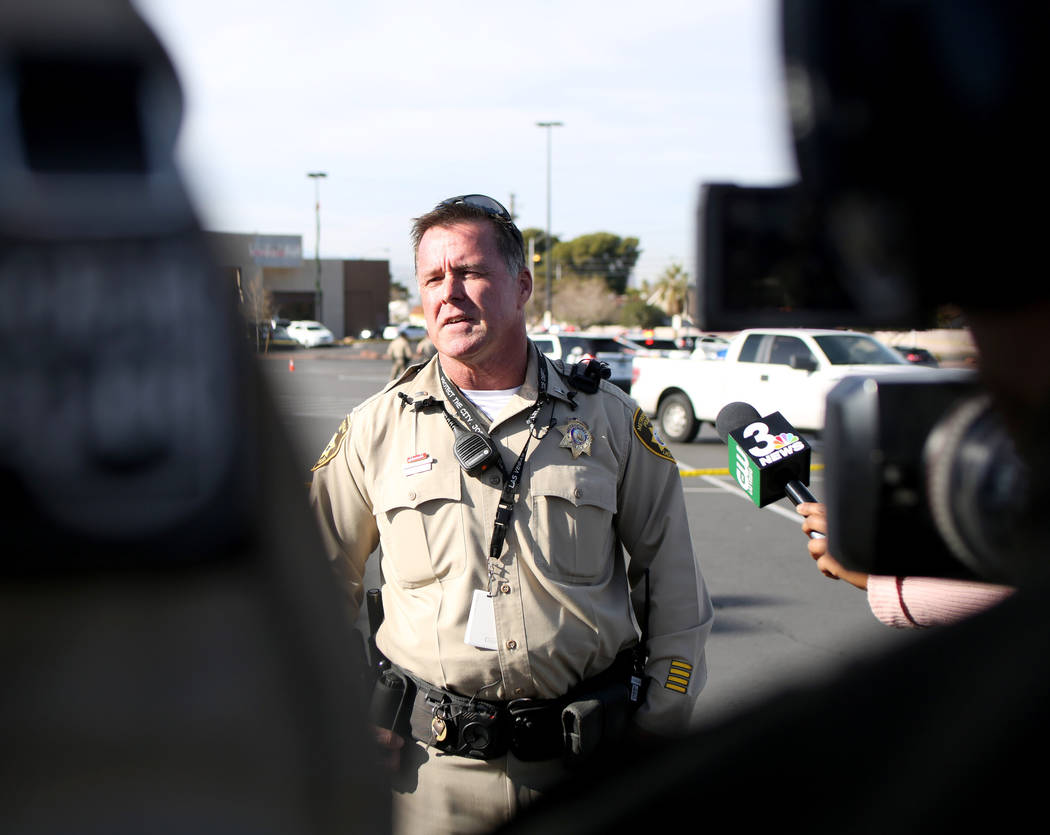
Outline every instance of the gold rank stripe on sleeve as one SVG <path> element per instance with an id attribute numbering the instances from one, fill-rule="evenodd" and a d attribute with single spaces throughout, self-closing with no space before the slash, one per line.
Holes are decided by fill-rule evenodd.
<path id="1" fill-rule="evenodd" d="M 337 454 L 343 440 L 349 431 L 351 419 L 348 414 L 341 423 L 336 432 L 330 440 L 317 461 L 311 469 L 311 472 L 316 471 L 331 461 Z"/>
<path id="2" fill-rule="evenodd" d="M 648 417 L 639 407 L 634 413 L 633 422 L 633 432 L 645 448 L 655 455 L 673 462 L 675 461 L 672 453 L 662 442 Z"/>
<path id="3" fill-rule="evenodd" d="M 680 660 L 672 660 L 666 681 L 664 687 L 668 689 L 685 694 L 687 691 L 693 668 L 691 664 Z"/>

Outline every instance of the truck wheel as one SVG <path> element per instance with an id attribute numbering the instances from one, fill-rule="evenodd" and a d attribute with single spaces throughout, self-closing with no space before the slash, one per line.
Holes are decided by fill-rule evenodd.
<path id="1" fill-rule="evenodd" d="M 690 442 L 697 436 L 701 423 L 695 418 L 691 402 L 685 394 L 677 393 L 668 396 L 659 406 L 657 417 L 660 434 L 665 441 Z"/>

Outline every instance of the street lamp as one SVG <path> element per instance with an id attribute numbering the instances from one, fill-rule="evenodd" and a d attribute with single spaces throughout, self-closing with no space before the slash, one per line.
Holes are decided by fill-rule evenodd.
<path id="1" fill-rule="evenodd" d="M 545 128 L 547 132 L 547 212 L 545 272 L 546 284 L 546 303 L 544 315 L 545 327 L 550 328 L 552 317 L 552 276 L 551 271 L 553 246 L 551 232 L 551 136 L 553 127 L 560 127 L 564 124 L 559 121 L 541 121 L 536 123 L 537 127 Z"/>
<path id="2" fill-rule="evenodd" d="M 319 251 L 320 229 L 320 216 L 319 185 L 320 179 L 328 177 L 326 172 L 308 172 L 307 176 L 315 181 L 315 207 L 316 229 L 315 260 L 315 316 L 318 321 L 322 321 L 321 265 Z"/>

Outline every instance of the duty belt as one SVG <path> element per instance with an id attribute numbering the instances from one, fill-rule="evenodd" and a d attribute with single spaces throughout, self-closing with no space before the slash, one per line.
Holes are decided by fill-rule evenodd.
<path id="1" fill-rule="evenodd" d="M 605 672 L 576 686 L 567 695 L 554 699 L 518 699 L 507 701 L 493 701 L 465 697 L 434 686 L 403 670 L 398 669 L 414 687 L 415 693 L 408 719 L 411 736 L 445 753 L 480 759 L 492 759 L 510 752 L 524 762 L 564 757 L 570 761 L 590 753 L 601 743 L 622 734 L 629 717 L 629 691 L 630 655 L 628 650 Z"/>

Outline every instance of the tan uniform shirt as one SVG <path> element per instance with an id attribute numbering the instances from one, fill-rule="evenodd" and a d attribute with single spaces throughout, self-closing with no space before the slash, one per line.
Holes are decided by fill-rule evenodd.
<path id="1" fill-rule="evenodd" d="M 573 685 L 606 669 L 621 650 L 638 642 L 627 573 L 636 585 L 640 568 L 650 568 L 651 598 L 647 699 L 635 718 L 641 727 L 666 734 L 684 731 L 706 675 L 704 644 L 714 618 L 711 603 L 690 541 L 680 476 L 670 453 L 653 438 L 651 426 L 632 399 L 603 380 L 599 393 L 574 392 L 547 359 L 550 403 L 541 411 L 536 426 L 545 427 L 553 410 L 554 424 L 541 439 L 531 438 L 526 420 L 537 399 L 537 352 L 531 348 L 526 381 L 489 427 L 509 473 L 528 439 L 529 449 L 493 592 L 498 648 L 483 650 L 464 642 L 474 591 L 489 589 L 487 558 L 503 477 L 494 467 L 479 478 L 466 475 L 453 455 L 454 434 L 439 409 L 415 411 L 398 397 L 399 391 L 416 399 L 429 395 L 445 403 L 435 359 L 421 369 L 414 368 L 349 414 L 314 468 L 311 496 L 331 559 L 343 561 L 355 614 L 363 595 L 362 578 L 367 558 L 380 543 L 385 619 L 376 641 L 388 658 L 428 682 L 464 695 L 494 700 L 558 697 Z M 565 435 L 572 417 L 584 425 Z"/>

